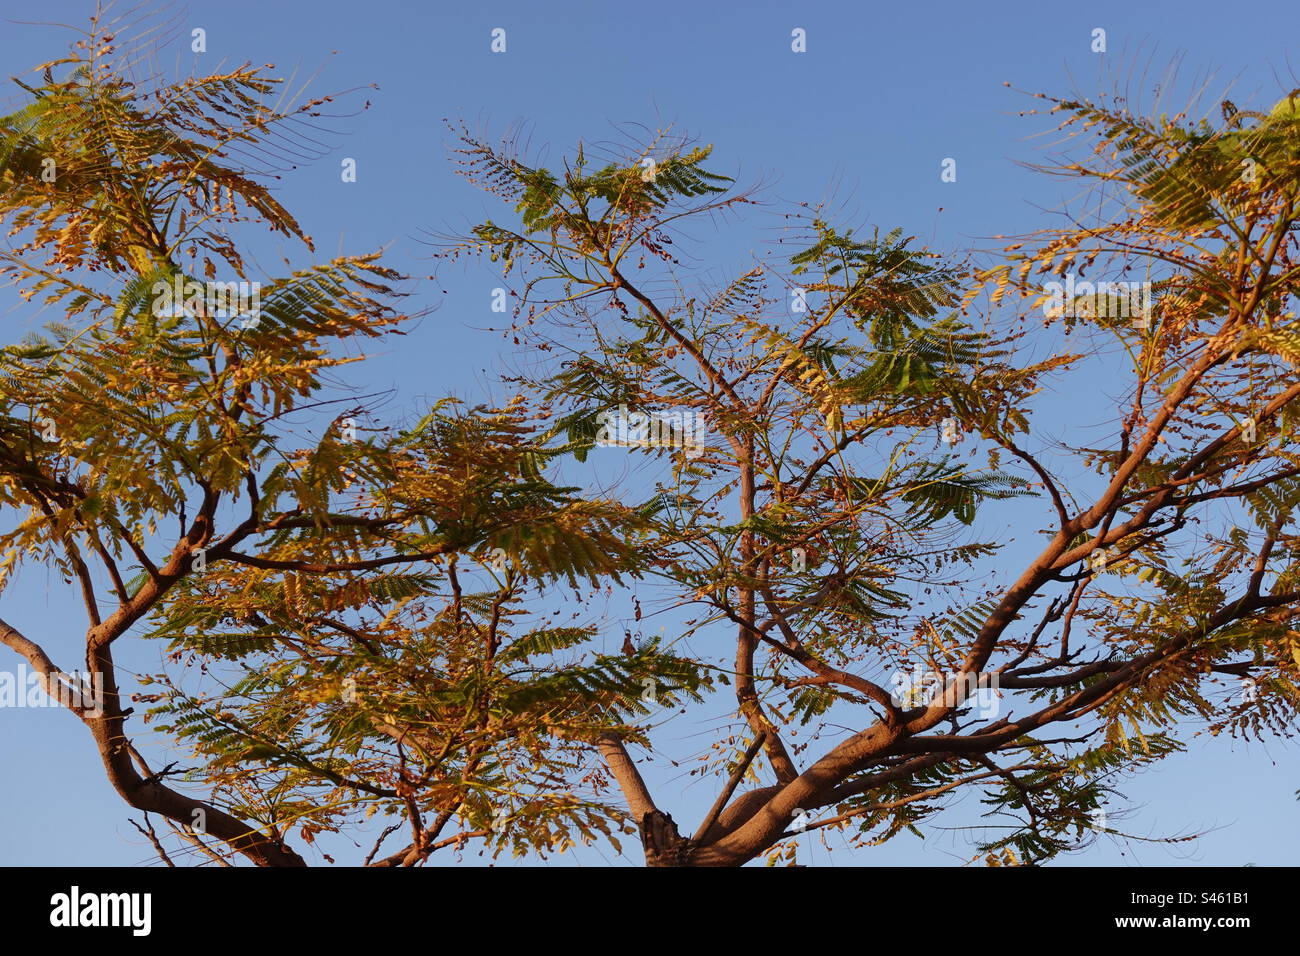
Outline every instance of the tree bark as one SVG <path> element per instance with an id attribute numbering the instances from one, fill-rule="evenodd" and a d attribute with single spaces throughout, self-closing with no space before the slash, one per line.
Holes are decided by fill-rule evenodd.
<path id="1" fill-rule="evenodd" d="M 641 820 L 640 831 L 647 867 L 678 867 L 691 865 L 691 841 L 681 835 L 676 824 L 670 815 L 657 810 L 650 810 L 645 813 Z"/>

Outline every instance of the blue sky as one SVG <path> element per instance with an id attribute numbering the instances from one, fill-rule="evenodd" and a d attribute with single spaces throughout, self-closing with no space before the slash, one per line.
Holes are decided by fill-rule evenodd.
<path id="1" fill-rule="evenodd" d="M 1120 80 L 1148 93 L 1161 81 L 1177 91 L 1207 79 L 1211 104 L 1229 93 L 1239 106 L 1267 106 L 1300 81 L 1288 47 L 1300 23 L 1295 0 L 1260 1 L 1235 12 L 1209 2 L 991 3 L 772 2 L 452 3 L 221 0 L 177 5 L 185 30 L 204 28 L 208 51 L 196 59 L 185 42 L 174 49 L 182 69 L 214 70 L 248 61 L 311 77 L 313 95 L 373 84 L 370 110 L 343 121 L 329 156 L 285 176 L 275 194 L 298 216 L 322 254 L 391 247 L 390 265 L 418 276 L 432 271 L 422 231 L 455 230 L 499 211 L 452 172 L 444 116 L 496 134 L 521 121 L 555 158 L 581 140 L 615 139 L 620 124 L 673 125 L 716 147 L 712 167 L 747 182 L 762 180 L 774 199 L 817 201 L 835 194 L 852 220 L 904 229 L 940 251 L 992 246 L 989 236 L 1047 227 L 1062 187 L 1017 164 L 1037 158 L 1044 122 L 1016 115 L 1036 104 L 1011 89 L 1091 96 Z M 1168 849 L 1103 841 L 1063 864 L 1293 863 L 1299 779 L 1291 746 L 1197 739 L 1190 751 L 1127 785 L 1132 832 L 1173 834 L 1209 830 L 1198 842 Z M 152 857 L 126 819 L 128 809 L 106 783 L 90 741 L 72 716 L 54 711 L 0 710 L 0 864 L 136 864 Z M 419 306 L 437 308 L 411 335 L 379 349 L 359 384 L 394 389 L 395 413 L 448 393 L 481 401 L 510 351 L 491 326 L 490 289 L 499 284 L 485 267 L 456 267 L 411 287 Z M 58 577 L 30 568 L 0 598 L 0 615 L 72 660 L 80 625 Z M 27 6 L 4 0 L 0 55 L 8 77 L 63 53 L 67 32 L 17 21 L 85 23 L 93 4 L 53 0 Z M 972 854 L 964 836 L 939 831 L 922 841 L 906 836 L 874 851 L 835 858 L 838 863 L 949 865 Z M 728 230 L 705 254 L 721 270 L 743 263 L 766 239 L 756 231 Z M 49 320 L 0 289 L 5 342 Z M 669 808 L 680 819 L 696 819 L 713 795 L 666 779 Z M 1070 394 L 1059 393 L 1040 412 L 1069 421 Z M 828 853 L 808 837 L 802 862 L 829 864 Z M 357 160 L 357 182 L 343 184 L 338 171 L 344 156 Z M 262 239 L 257 252 L 273 263 L 288 245 Z M 940 161 L 957 159 L 957 182 L 940 182 Z M 490 52 L 492 29 L 506 30 L 507 52 Z M 806 30 L 807 53 L 791 52 L 791 30 Z M 1091 52 L 1092 30 L 1106 30 L 1107 53 Z M 146 649 L 127 661 L 148 669 Z M 1163 75 L 1177 61 L 1179 80 Z"/>

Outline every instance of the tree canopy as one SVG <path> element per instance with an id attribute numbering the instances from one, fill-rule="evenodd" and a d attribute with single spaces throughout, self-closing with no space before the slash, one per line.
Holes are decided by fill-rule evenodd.
<path id="1" fill-rule="evenodd" d="M 1295 313 L 1300 123 L 1294 91 L 1269 111 L 1148 117 L 1122 102 L 1046 99 L 1069 149 L 1042 171 L 1091 183 L 1098 199 L 1091 221 L 1053 226 L 992 253 L 940 256 L 904 232 L 839 224 L 823 205 L 780 212 L 781 241 L 727 280 L 683 247 L 689 229 L 772 216 L 715 165 L 712 149 L 663 131 L 629 153 L 581 144 L 548 169 L 510 139 L 495 143 L 455 125 L 457 167 L 502 210 L 462 236 L 437 236 L 435 257 L 496 262 L 513 299 L 513 336 L 536 357 L 486 405 L 436 400 L 418 420 L 372 429 L 340 380 L 366 343 L 402 335 L 418 311 L 380 254 L 340 257 L 261 277 L 245 261 L 238 236 L 251 225 L 312 244 L 266 186 L 286 155 L 312 154 L 298 121 L 324 116 L 332 97 L 268 107 L 279 81 L 259 67 L 176 81 L 132 82 L 109 26 L 96 23 L 67 57 L 45 65 L 25 107 L 0 119 L 0 214 L 11 232 L 0 270 L 28 298 L 63 310 L 45 334 L 0 350 L 0 501 L 14 525 L 0 537 L 6 579 L 23 563 L 54 567 L 86 608 L 80 667 L 103 678 L 102 703 L 72 700 L 113 784 L 155 842 L 187 841 L 215 859 L 296 866 L 321 832 L 368 836 L 374 848 L 348 863 L 410 866 L 474 843 L 521 856 L 637 836 L 649 865 L 730 865 L 793 859 L 794 835 L 836 829 L 864 847 L 925 826 L 955 791 L 973 789 L 1007 826 L 979 848 L 989 862 L 1039 863 L 1085 844 L 1119 779 L 1183 749 L 1187 734 L 1288 735 L 1300 700 L 1300 542 L 1290 525 L 1300 494 L 1300 462 L 1291 447 L 1300 345 Z M 685 711 L 709 730 L 694 770 L 713 794 L 707 814 L 688 822 L 654 772 L 678 758 L 657 734 L 663 715 Z M 1096 428 L 1086 445 L 1056 439 L 1035 404 L 1047 385 L 1088 389 Z M 0 638 L 56 691 L 70 680 L 52 636 L 0 621 Z M 601 651 L 617 622 L 607 601 L 678 615 L 672 635 L 622 634 L 622 653 Z M 1009 512 L 1039 535 L 1026 562 L 983 533 L 982 515 Z M 160 641 L 160 671 L 131 684 L 114 666 L 115 647 L 134 640 Z M 223 270 L 260 289 L 256 308 L 236 310 L 209 294 Z M 150 766 L 136 741 L 145 732 L 174 740 L 177 763 Z M 306 446 L 282 422 L 302 410 L 324 416 L 320 437 Z M 616 454 L 642 463 L 625 482 L 602 487 L 598 465 Z M 1113 380 L 1105 395 L 1090 390 L 1102 360 Z"/>

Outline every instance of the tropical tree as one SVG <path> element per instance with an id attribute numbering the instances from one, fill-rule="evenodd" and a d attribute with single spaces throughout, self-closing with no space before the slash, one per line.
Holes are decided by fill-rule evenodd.
<path id="1" fill-rule="evenodd" d="M 955 793 L 976 789 L 1005 828 L 980 846 L 990 862 L 1040 862 L 1088 842 L 1121 777 L 1181 750 L 1187 733 L 1286 734 L 1297 707 L 1297 462 L 1289 447 L 1300 347 L 1294 310 L 1300 119 L 1291 96 L 1266 113 L 1223 106 L 1221 120 L 1144 116 L 1127 104 L 1050 101 L 1079 157 L 1067 154 L 1047 170 L 1096 185 L 1087 214 L 986 256 L 940 257 L 900 231 L 849 229 L 822 207 L 793 207 L 777 247 L 716 283 L 687 250 L 696 223 L 750 222 L 756 199 L 710 168 L 710 151 L 666 133 L 630 150 L 581 146 L 557 169 L 461 130 L 460 169 L 508 208 L 440 251 L 494 259 L 517 297 L 513 334 L 534 359 L 482 407 L 440 400 L 415 420 L 384 427 L 343 380 L 363 344 L 404 332 L 402 278 L 373 255 L 346 256 L 262 278 L 246 262 L 248 222 L 312 245 L 267 185 L 287 164 L 313 157 L 332 97 L 269 106 L 279 82 L 259 68 L 169 82 L 128 80 L 141 50 L 114 40 L 129 24 L 95 21 L 66 58 L 44 65 L 23 109 L 0 119 L 0 215 L 10 230 L 0 269 L 29 299 L 64 312 L 43 334 L 0 352 L 0 501 L 15 524 L 0 537 L 4 581 L 32 563 L 56 569 L 85 606 L 86 628 L 74 647 L 29 621 L 0 622 L 0 637 L 89 730 L 112 786 L 145 817 L 139 829 L 170 863 L 179 843 L 218 862 L 303 865 L 303 845 L 372 847 L 354 862 L 413 866 L 476 841 L 491 853 L 540 854 L 638 832 L 649 865 L 726 865 L 795 859 L 795 835 L 819 829 L 867 846 L 929 823 Z M 693 773 L 712 788 L 710 807 L 683 829 L 664 780 L 680 761 L 664 724 L 683 712 L 709 735 Z M 1039 398 L 1047 385 L 1073 390 L 1109 442 L 1061 443 Z M 1042 532 L 1028 561 L 987 530 L 989 517 L 1033 510 Z M 134 679 L 115 659 L 127 641 L 160 641 L 160 671 Z M 664 614 L 674 632 L 648 637 L 650 614 Z M 74 652 L 84 673 L 54 663 Z"/>
<path id="2" fill-rule="evenodd" d="M 798 206 L 783 217 L 785 247 L 713 289 L 683 242 L 693 221 L 740 214 L 753 200 L 706 166 L 710 151 L 663 133 L 638 149 L 596 158 L 582 145 L 556 170 L 535 166 L 510 138 L 497 145 L 460 129 L 462 172 L 513 209 L 448 244 L 444 255 L 480 254 L 500 263 L 517 299 L 515 333 L 558 360 L 522 381 L 560 409 L 553 442 L 583 460 L 595 447 L 620 443 L 657 461 L 624 489 L 655 525 L 652 565 L 656 610 L 689 609 L 677 646 L 716 648 L 725 633 L 733 652 L 717 678 L 733 685 L 733 720 L 719 717 L 704 776 L 717 782 L 711 809 L 684 831 L 624 746 L 601 745 L 653 865 L 740 865 L 759 856 L 794 859 L 793 835 L 820 827 L 844 831 L 854 845 L 875 844 L 928 820 L 955 790 L 977 788 L 1002 830 L 980 847 L 990 862 L 1039 862 L 1093 839 L 1118 778 L 1180 750 L 1191 727 L 1258 735 L 1289 732 L 1297 704 L 1297 539 L 1289 526 L 1300 488 L 1290 437 L 1300 345 L 1294 310 L 1300 117 L 1290 96 L 1267 114 L 1226 111 L 1223 123 L 1138 115 L 1130 106 L 1053 100 L 1071 144 L 1089 148 L 1047 169 L 1097 184 L 1096 220 L 1021 238 L 991 266 L 946 262 L 896 231 L 860 235 L 831 223 L 823 207 Z M 1047 381 L 1080 394 L 1113 441 L 1079 447 L 1044 438 L 1030 399 Z M 1037 553 L 1021 567 L 999 556 L 1006 544 L 961 534 L 994 499 L 1033 494 L 1015 503 L 1017 525 L 1033 507 L 1044 517 Z M 1089 347 L 1034 363 L 1016 359 L 1074 329 Z M 704 443 L 683 439 L 675 425 L 696 414 L 708 424 Z M 1110 281 L 1074 285 L 1073 268 Z M 656 749 L 641 766 L 683 756 Z"/>
<path id="3" fill-rule="evenodd" d="M 638 569 L 638 516 L 614 502 L 584 496 L 550 481 L 539 416 L 518 400 L 494 409 L 441 401 L 408 428 L 372 429 L 363 402 L 331 373 L 357 360 L 360 343 L 403 332 L 397 275 L 372 255 L 342 257 L 253 282 L 237 239 L 246 220 L 312 244 L 265 186 L 286 151 L 302 160 L 331 97 L 268 107 L 279 81 L 254 68 L 143 86 L 125 79 L 140 49 L 114 45 L 119 24 L 94 22 L 68 57 L 45 65 L 25 107 L 0 120 L 0 211 L 14 240 L 0 255 L 0 271 L 26 295 L 65 313 L 46 333 L 0 351 L 0 499 L 14 525 L 0 537 L 5 582 L 28 563 L 54 567 L 84 604 L 87 625 L 78 649 L 32 622 L 0 622 L 0 638 L 86 726 L 116 792 L 146 816 L 140 829 L 168 861 L 178 839 L 222 863 L 236 853 L 259 865 L 304 865 L 292 843 L 376 817 L 375 864 L 412 865 L 478 834 L 505 848 L 556 849 L 611 826 L 611 815 L 565 776 L 574 759 L 611 730 L 636 736 L 626 717 L 646 709 L 638 694 L 649 680 L 690 694 L 707 681 L 694 666 L 647 646 L 631 656 L 590 654 L 591 621 L 540 611 L 534 598 L 546 585 L 594 589 Z M 164 670 L 134 680 L 114 661 L 125 641 L 165 641 Z M 175 761 L 150 763 L 160 735 L 174 745 Z M 382 842 L 400 828 L 409 834 L 404 848 L 378 855 Z M 318 428 L 309 440 L 294 429 L 313 415 Z M 218 263 L 239 281 L 217 284 Z M 159 836 L 150 813 L 172 827 Z"/>

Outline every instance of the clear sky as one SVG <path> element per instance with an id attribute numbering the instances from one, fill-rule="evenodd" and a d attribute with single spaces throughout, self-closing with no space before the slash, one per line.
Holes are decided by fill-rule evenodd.
<path id="1" fill-rule="evenodd" d="M 421 231 L 462 228 L 499 210 L 451 171 L 445 116 L 496 134 L 521 121 L 555 158 L 581 140 L 614 139 L 618 124 L 674 125 L 715 146 L 713 168 L 747 181 L 763 180 L 775 199 L 816 201 L 835 193 L 855 220 L 903 229 L 941 251 L 991 246 L 987 237 L 1045 227 L 1060 187 L 1017 164 L 1037 158 L 1043 122 L 1016 115 L 1036 104 L 1018 90 L 1090 96 L 1119 82 L 1148 93 L 1161 81 L 1179 90 L 1206 79 L 1212 96 L 1264 108 L 1300 82 L 1290 46 L 1300 34 L 1300 5 L 1293 0 L 1261 0 L 1237 8 L 1208 0 L 1153 2 L 724 2 L 448 2 L 207 0 L 174 7 L 186 29 L 205 29 L 208 51 L 196 59 L 185 42 L 176 48 L 182 70 L 265 62 L 312 80 L 315 95 L 371 84 L 369 110 L 342 123 L 330 156 L 285 176 L 276 195 L 299 218 L 323 254 L 391 247 L 390 265 L 419 276 L 433 270 Z M 1293 864 L 1300 781 L 1293 746 L 1196 739 L 1190 751 L 1127 785 L 1131 832 L 1171 835 L 1209 830 L 1201 840 L 1171 849 L 1102 841 L 1063 864 Z M 107 784 L 88 736 L 71 715 L 56 710 L 0 710 L 0 864 L 134 864 L 152 861 L 152 853 L 126 821 L 129 810 Z M 438 308 L 411 335 L 379 350 L 363 384 L 396 390 L 392 407 L 403 412 L 444 393 L 482 400 L 507 347 L 488 327 L 492 273 L 478 266 L 452 269 L 413 287 L 418 305 Z M 21 20 L 83 24 L 94 9 L 90 0 L 0 1 L 0 60 L 8 77 L 64 53 L 67 32 Z M 58 576 L 32 568 L 0 595 L 0 615 L 52 649 L 56 660 L 73 661 L 82 626 Z M 835 858 L 839 863 L 949 865 L 973 853 L 962 835 L 938 830 L 923 841 L 906 835 L 877 850 Z M 1 336 L 10 343 L 48 319 L 0 289 Z M 679 820 L 698 818 L 713 794 L 666 779 L 670 809 Z M 729 234 L 707 253 L 721 268 L 743 262 L 764 238 Z M 816 840 L 807 837 L 802 862 L 831 862 Z M 940 182 L 940 161 L 957 159 L 957 182 Z M 126 663 L 148 669 L 153 648 L 131 651 Z M 357 160 L 357 182 L 341 182 L 342 158 Z M 490 51 L 492 29 L 506 30 L 507 52 Z M 791 52 L 793 29 L 806 30 L 807 52 Z M 1092 30 L 1106 30 L 1106 53 L 1092 52 Z M 269 263 L 279 259 L 277 241 L 259 247 Z M 19 660 L 6 651 L 0 669 L 16 670 Z M 1163 77 L 1173 63 L 1181 63 L 1178 80 Z M 1063 417 L 1071 395 L 1054 396 Z M 959 807 L 948 825 L 972 815 Z"/>

